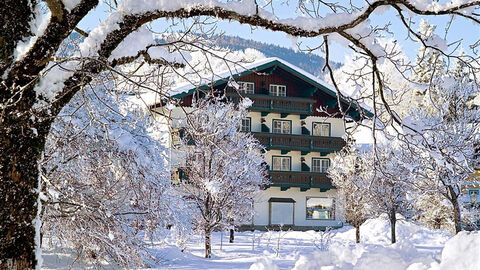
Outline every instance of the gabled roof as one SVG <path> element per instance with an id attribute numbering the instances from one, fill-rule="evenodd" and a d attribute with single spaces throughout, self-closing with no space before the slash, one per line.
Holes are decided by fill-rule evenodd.
<path id="1" fill-rule="evenodd" d="M 304 70 L 277 57 L 268 58 L 262 59 L 235 69 L 236 73 L 232 74 L 232 71 L 226 71 L 214 76 L 214 79 L 197 82 L 196 84 L 201 86 L 196 86 L 190 83 L 187 83 L 174 89 L 172 95 L 173 98 L 182 98 L 193 93 L 198 89 L 203 90 L 209 89 L 210 87 L 222 84 L 227 83 L 233 79 L 255 72 L 261 71 L 271 67 L 277 66 L 289 72 L 302 80 L 319 89 L 328 95 L 335 98 L 337 97 L 335 87 Z M 362 104 L 362 109 L 368 116 L 372 117 L 373 115 L 366 105 Z M 342 99 L 341 101 L 347 104 L 350 103 L 346 100 Z M 354 109 L 357 109 L 356 104 L 351 104 Z"/>

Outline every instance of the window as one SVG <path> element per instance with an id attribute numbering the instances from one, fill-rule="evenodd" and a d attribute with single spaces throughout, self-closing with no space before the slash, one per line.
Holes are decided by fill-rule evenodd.
<path id="1" fill-rule="evenodd" d="M 250 132 L 251 130 L 251 118 L 250 117 L 242 119 L 241 128 L 240 130 L 243 132 Z"/>
<path id="2" fill-rule="evenodd" d="M 183 134 L 182 130 L 178 129 L 174 129 L 172 132 L 172 145 L 173 147 L 177 147 L 181 145 L 181 141 L 184 134 Z"/>
<path id="3" fill-rule="evenodd" d="M 290 134 L 291 134 L 291 121 L 285 120 L 274 120 L 273 119 L 272 126 L 273 133 Z"/>
<path id="4" fill-rule="evenodd" d="M 237 82 L 239 86 L 239 92 L 249 94 L 254 94 L 254 83 L 252 82 L 244 82 L 238 81 L 240 82 Z"/>
<path id="5" fill-rule="evenodd" d="M 330 123 L 325 123 L 315 122 L 313 123 L 312 124 L 312 135 L 315 136 L 330 136 Z"/>
<path id="6" fill-rule="evenodd" d="M 335 199 L 331 198 L 306 197 L 306 219 L 320 220 L 323 219 L 331 220 L 335 219 L 334 200 Z"/>
<path id="7" fill-rule="evenodd" d="M 325 158 L 312 158 L 312 172 L 317 172 L 326 173 L 330 165 L 330 160 Z"/>
<path id="8" fill-rule="evenodd" d="M 290 171 L 291 169 L 291 157 L 273 156 L 272 159 L 272 167 L 274 171 Z"/>
<path id="9" fill-rule="evenodd" d="M 469 194 L 471 202 L 474 203 L 478 202 L 480 191 L 480 190 L 469 190 Z"/>
<path id="10" fill-rule="evenodd" d="M 271 85 L 269 87 L 270 95 L 275 96 L 286 96 L 286 86 L 284 85 L 269 84 Z"/>

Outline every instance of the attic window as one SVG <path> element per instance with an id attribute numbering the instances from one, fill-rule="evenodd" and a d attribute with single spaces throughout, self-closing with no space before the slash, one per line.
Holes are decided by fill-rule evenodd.
<path id="1" fill-rule="evenodd" d="M 283 85 L 270 84 L 269 89 L 270 95 L 275 96 L 286 96 L 286 87 L 287 86 Z"/>
<path id="2" fill-rule="evenodd" d="M 239 92 L 247 94 L 254 94 L 254 82 L 244 82 L 241 81 L 237 82 L 239 86 Z"/>

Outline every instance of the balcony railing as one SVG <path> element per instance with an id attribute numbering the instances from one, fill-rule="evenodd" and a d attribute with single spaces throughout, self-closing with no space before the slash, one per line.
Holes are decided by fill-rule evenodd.
<path id="1" fill-rule="evenodd" d="M 328 178 L 326 173 L 312 172 L 283 171 L 274 171 L 270 170 L 269 173 L 271 184 L 270 186 L 290 187 L 311 188 L 321 188 L 325 189 L 334 188 L 330 179 Z"/>
<path id="2" fill-rule="evenodd" d="M 303 151 L 310 151 L 329 152 L 338 151 L 342 149 L 346 144 L 342 138 L 338 137 L 328 137 L 314 136 L 304 135 L 284 134 L 270 133 L 252 132 L 253 136 L 263 145 L 268 149 L 292 150 Z"/>
<path id="3" fill-rule="evenodd" d="M 332 184 L 330 178 L 328 178 L 326 173 L 314 172 L 285 171 L 277 171 L 269 170 L 268 172 L 271 184 L 268 186 L 274 186 L 284 188 L 297 187 L 301 188 L 305 190 L 310 188 L 314 188 L 327 189 L 335 188 Z M 185 174 L 185 168 L 177 168 L 172 174 L 172 184 L 178 184 L 180 180 L 189 182 Z"/>
<path id="4" fill-rule="evenodd" d="M 241 94 L 245 97 L 247 97 L 253 101 L 253 103 L 249 110 L 254 111 L 270 112 L 285 113 L 293 113 L 309 115 L 313 114 L 313 104 L 315 100 L 307 98 L 297 97 L 288 97 L 274 96 L 258 94 Z M 239 102 L 241 98 L 238 93 L 232 92 L 228 92 L 227 95 L 232 102 L 237 103 Z"/>

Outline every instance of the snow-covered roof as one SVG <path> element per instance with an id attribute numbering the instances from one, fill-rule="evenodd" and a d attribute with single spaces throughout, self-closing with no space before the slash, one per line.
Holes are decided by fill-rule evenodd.
<path id="1" fill-rule="evenodd" d="M 248 73 L 263 69 L 269 64 L 276 64 L 275 61 L 297 72 L 307 78 L 320 84 L 324 86 L 330 90 L 334 93 L 334 87 L 328 83 L 300 68 L 280 58 L 276 57 L 267 58 L 261 59 L 245 65 L 239 65 L 233 70 L 226 70 L 220 73 L 215 75 L 212 79 L 195 82 L 194 84 L 190 83 L 183 83 L 178 85 L 178 87 L 172 90 L 171 95 L 173 97 L 183 94 L 187 94 L 191 90 L 195 88 L 200 85 L 207 85 L 213 82 L 220 80 L 223 82 L 228 81 L 232 76 L 246 72 Z"/>
<path id="2" fill-rule="evenodd" d="M 198 88 L 206 87 L 210 85 L 216 85 L 230 81 L 234 78 L 277 65 L 299 77 L 308 83 L 313 85 L 333 97 L 337 96 L 336 91 L 334 86 L 330 84 L 310 73 L 278 57 L 269 57 L 271 58 L 266 58 L 244 65 L 238 65 L 234 68 L 216 74 L 211 78 L 207 80 L 207 79 L 193 83 L 184 83 L 180 84 L 170 92 L 170 95 L 175 98 L 181 98 L 194 92 Z M 367 114 L 371 114 L 371 109 L 366 105 L 362 104 L 361 107 Z M 347 92 L 341 91 L 342 95 L 348 96 Z M 348 103 L 345 99 L 344 102 Z"/>

